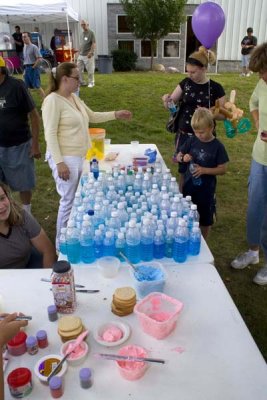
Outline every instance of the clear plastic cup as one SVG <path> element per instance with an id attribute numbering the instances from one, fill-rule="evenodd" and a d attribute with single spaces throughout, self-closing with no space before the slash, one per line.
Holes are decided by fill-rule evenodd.
<path id="1" fill-rule="evenodd" d="M 117 257 L 109 256 L 104 256 L 106 257 L 102 257 L 97 260 L 97 266 L 99 270 L 103 277 L 108 278 L 113 278 L 118 275 L 120 265 L 120 261 Z"/>

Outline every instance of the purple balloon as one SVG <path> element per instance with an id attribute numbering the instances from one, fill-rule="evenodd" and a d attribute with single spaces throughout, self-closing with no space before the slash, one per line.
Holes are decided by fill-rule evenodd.
<path id="1" fill-rule="evenodd" d="M 210 49 L 219 37 L 223 31 L 225 24 L 225 15 L 222 9 L 218 4 L 211 2 L 206 2 L 199 5 L 195 10 L 192 17 L 192 28 L 196 37 L 201 43 L 204 46 L 208 49 Z"/>

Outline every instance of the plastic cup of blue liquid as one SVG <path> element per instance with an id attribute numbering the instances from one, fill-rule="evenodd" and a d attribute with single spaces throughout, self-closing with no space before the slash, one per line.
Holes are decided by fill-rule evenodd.
<path id="1" fill-rule="evenodd" d="M 132 277 L 137 294 L 140 299 L 144 297 L 152 292 L 163 292 L 166 281 L 167 276 L 166 271 L 161 264 L 161 263 L 153 261 L 148 262 L 142 262 L 136 265 L 134 270 L 131 268 L 130 272 Z"/>

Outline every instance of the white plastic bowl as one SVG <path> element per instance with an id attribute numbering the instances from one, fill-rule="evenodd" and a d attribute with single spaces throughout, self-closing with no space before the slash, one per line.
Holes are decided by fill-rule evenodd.
<path id="1" fill-rule="evenodd" d="M 72 359 L 71 354 L 67 359 L 68 364 L 72 366 L 77 366 L 83 363 L 87 356 L 89 351 L 89 347 L 87 343 L 84 341 L 82 341 L 81 345 L 83 349 L 83 352 L 79 357 L 73 358 Z M 61 347 L 61 349 L 60 351 L 62 356 L 64 357 L 66 354 L 66 350 L 68 346 L 76 341 L 76 339 L 65 342 Z"/>
<path id="2" fill-rule="evenodd" d="M 97 266 L 102 276 L 106 278 L 113 278 L 118 275 L 120 265 L 120 261 L 117 257 L 109 256 L 104 256 L 106 257 L 102 257 L 97 260 Z"/>
<path id="3" fill-rule="evenodd" d="M 51 354 L 45 356 L 38 360 L 38 361 L 35 365 L 34 370 L 35 374 L 39 379 L 42 383 L 48 384 L 48 383 L 47 379 L 50 374 L 54 368 L 53 364 L 52 366 L 47 368 L 47 374 L 45 375 L 40 372 L 44 369 L 44 364 L 50 359 L 56 359 L 58 360 L 57 364 L 61 361 L 63 357 L 60 355 Z M 61 370 L 56 374 L 58 377 L 62 377 L 65 373 L 67 369 L 67 364 L 68 363 L 64 362 L 61 367 Z"/>
<path id="4" fill-rule="evenodd" d="M 100 325 L 94 332 L 94 338 L 98 344 L 108 347 L 113 347 L 118 346 L 125 342 L 129 337 L 131 332 L 131 329 L 129 325 L 123 322 L 117 321 L 111 321 Z M 122 338 L 114 342 L 110 342 L 103 340 L 102 336 L 103 334 L 110 326 L 114 326 L 119 328 L 122 332 L 123 334 Z"/>

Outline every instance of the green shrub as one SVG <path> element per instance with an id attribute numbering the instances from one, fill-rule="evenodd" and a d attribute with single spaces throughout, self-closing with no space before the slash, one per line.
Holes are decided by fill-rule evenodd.
<path id="1" fill-rule="evenodd" d="M 122 49 L 116 49 L 118 50 L 114 50 L 111 52 L 113 57 L 113 67 L 115 71 L 128 71 L 133 70 L 135 69 L 135 65 L 138 57 L 136 53 L 135 52 Z"/>

